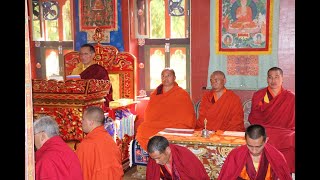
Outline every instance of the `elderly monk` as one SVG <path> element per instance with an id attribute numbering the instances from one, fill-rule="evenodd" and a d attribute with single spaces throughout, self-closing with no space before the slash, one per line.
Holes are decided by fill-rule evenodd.
<path id="1" fill-rule="evenodd" d="M 99 107 L 95 106 L 91 106 L 86 108 L 83 114 L 82 122 L 82 126 L 83 132 L 87 133 L 87 134 L 78 146 L 76 150 L 76 153 L 80 161 L 81 166 L 83 173 L 84 180 L 122 180 L 124 172 L 123 171 L 121 157 L 121 153 L 118 147 L 113 139 L 110 135 L 104 128 L 104 111 Z"/>
<path id="2" fill-rule="evenodd" d="M 110 80 L 109 77 L 107 70 L 102 66 L 98 64 L 94 61 L 95 53 L 95 48 L 90 44 L 85 44 L 81 46 L 79 55 L 80 55 L 81 62 L 77 64 L 77 65 L 73 70 L 71 74 L 72 75 L 80 75 L 81 79 L 93 79 L 106 80 Z M 106 100 L 105 104 L 108 108 L 110 100 L 111 101 L 113 101 L 112 94 L 112 87 L 111 85 L 110 91 L 106 97 Z"/>
<path id="3" fill-rule="evenodd" d="M 277 67 L 273 67 L 268 70 L 268 78 L 267 76 L 268 87 L 262 89 L 254 93 L 252 98 L 252 102 L 251 111 L 249 115 L 248 119 L 251 124 L 260 124 L 264 126 L 270 138 L 269 143 L 276 147 L 279 151 L 283 153 L 290 168 L 290 172 L 293 173 L 295 172 L 295 95 L 291 91 L 287 90 L 282 87 L 283 79 L 283 72 L 281 68 Z"/>
<path id="4" fill-rule="evenodd" d="M 148 143 L 148 151 L 150 158 L 147 165 L 146 179 L 150 180 L 169 179 L 175 180 L 182 179 L 189 179 L 208 180 L 210 179 L 203 165 L 196 155 L 191 151 L 188 148 L 173 144 L 169 144 L 168 140 L 162 136 L 153 136 Z"/>
<path id="5" fill-rule="evenodd" d="M 192 102 L 188 93 L 178 85 L 175 81 L 176 78 L 174 70 L 169 68 L 165 68 L 161 73 L 161 77 L 162 83 L 152 92 L 150 96 L 150 100 L 146 108 L 144 116 L 144 120 L 139 126 L 137 130 L 136 138 L 138 142 L 145 151 L 146 149 L 149 138 L 165 128 L 189 128 L 194 129 L 196 121 L 194 108 Z"/>
<path id="6" fill-rule="evenodd" d="M 245 134 L 246 144 L 236 148 L 231 151 L 228 155 L 225 161 L 219 174 L 218 180 L 232 180 L 241 179 L 262 180 L 266 179 L 279 180 L 291 180 L 292 178 L 289 171 L 289 168 L 283 155 L 281 152 L 267 142 L 268 140 L 265 128 L 260 125 L 250 125 L 246 130 Z"/>
<path id="7" fill-rule="evenodd" d="M 38 119 L 34 121 L 33 125 L 34 129 L 34 140 L 35 146 L 37 150 L 35 154 L 35 180 L 47 180 L 51 179 L 60 180 L 83 180 L 83 173 L 81 169 L 80 161 L 75 153 L 66 143 L 60 136 L 59 127 L 55 119 L 49 116 L 43 116 Z"/>
<path id="8" fill-rule="evenodd" d="M 207 119 L 207 126 L 206 126 L 208 130 L 241 131 L 245 131 L 244 122 L 244 114 L 240 98 L 232 91 L 225 88 L 226 79 L 225 74 L 221 71 L 215 71 L 211 74 L 210 79 L 212 90 L 204 93 L 201 102 L 199 109 L 199 115 L 197 123 L 197 129 L 204 128 L 204 119 Z"/>

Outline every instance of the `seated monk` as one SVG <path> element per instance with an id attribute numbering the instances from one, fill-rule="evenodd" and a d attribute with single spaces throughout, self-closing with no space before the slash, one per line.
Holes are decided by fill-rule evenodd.
<path id="1" fill-rule="evenodd" d="M 93 79 L 106 80 L 110 80 L 109 77 L 107 70 L 102 66 L 98 64 L 96 64 L 94 60 L 93 60 L 95 56 L 95 49 L 92 45 L 88 44 L 85 44 L 81 46 L 79 55 L 80 55 L 81 62 L 77 64 L 77 65 L 73 70 L 71 74 L 72 75 L 80 75 L 81 79 Z M 106 101 L 105 103 L 106 107 L 109 107 L 109 101 L 113 101 L 112 94 L 112 85 L 110 89 L 110 90 L 106 97 L 105 96 Z"/>
<path id="2" fill-rule="evenodd" d="M 204 129 L 204 119 L 207 119 L 207 130 L 239 131 L 245 131 L 244 122 L 244 114 L 241 101 L 238 95 L 237 95 L 232 91 L 225 88 L 226 79 L 225 74 L 221 71 L 215 71 L 211 74 L 210 79 L 212 90 L 204 93 L 201 102 L 199 109 L 199 115 L 196 127 L 198 129 Z"/>
<path id="3" fill-rule="evenodd" d="M 219 173 L 218 180 L 234 180 L 239 179 L 246 180 L 244 179 L 259 180 L 269 179 L 276 180 L 291 180 L 292 178 L 289 171 L 289 168 L 283 155 L 283 154 L 274 147 L 267 142 L 268 140 L 265 128 L 260 125 L 250 125 L 246 130 L 245 134 L 246 144 L 236 148 L 231 151 L 228 155 Z"/>
<path id="4" fill-rule="evenodd" d="M 265 127 L 267 132 L 269 136 L 269 143 L 276 147 L 279 151 L 283 153 L 289 166 L 291 174 L 295 172 L 295 95 L 291 91 L 287 90 L 282 87 L 283 79 L 283 72 L 281 68 L 277 67 L 273 67 L 268 70 L 268 78 L 267 76 L 268 87 L 259 90 L 253 94 L 252 101 L 251 111 L 249 115 L 248 119 L 251 124 L 259 124 Z"/>
<path id="5" fill-rule="evenodd" d="M 173 144 L 169 144 L 168 140 L 162 136 L 153 136 L 148 143 L 148 151 L 150 158 L 148 161 L 146 175 L 146 179 L 151 180 L 156 180 L 163 179 L 167 180 L 189 179 L 208 180 L 210 179 L 203 165 L 196 155 L 191 151 L 188 148 Z"/>
<path id="6" fill-rule="evenodd" d="M 188 93 L 178 85 L 175 81 L 176 78 L 174 70 L 169 68 L 165 68 L 161 74 L 161 78 L 162 82 L 150 95 L 150 100 L 146 108 L 144 116 L 144 120 L 139 126 L 137 130 L 136 138 L 139 144 L 146 151 L 147 145 L 149 138 L 165 128 L 183 128 L 194 129 L 196 121 L 195 114 L 192 102 Z"/>
<path id="7" fill-rule="evenodd" d="M 235 14 L 236 12 L 236 21 L 234 21 L 231 25 L 232 28 L 240 28 L 238 29 L 247 28 L 254 28 L 257 26 L 255 22 L 253 22 L 253 15 L 251 7 L 247 4 L 249 2 L 246 0 L 240 0 L 240 5 L 241 6 L 237 7 Z M 239 2 L 234 2 L 237 3 Z"/>

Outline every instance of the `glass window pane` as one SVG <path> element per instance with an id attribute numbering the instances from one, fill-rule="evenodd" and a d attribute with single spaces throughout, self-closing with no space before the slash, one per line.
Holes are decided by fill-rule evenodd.
<path id="1" fill-rule="evenodd" d="M 59 75 L 59 63 L 58 50 L 54 49 L 46 49 L 45 56 L 46 56 L 45 60 L 46 64 L 46 77 L 48 80 L 49 76 L 55 75 Z"/>
<path id="2" fill-rule="evenodd" d="M 59 37 L 58 22 L 57 20 L 47 20 L 45 21 L 46 31 L 46 41 L 59 41 Z"/>
<path id="3" fill-rule="evenodd" d="M 171 38 L 186 38 L 185 33 L 185 16 L 171 16 Z"/>
<path id="4" fill-rule="evenodd" d="M 63 40 L 65 41 L 69 41 L 73 40 L 72 35 L 72 28 L 71 24 L 72 26 L 71 19 L 70 0 L 67 0 L 63 6 L 62 8 L 63 26 Z"/>
<path id="5" fill-rule="evenodd" d="M 41 38 L 41 30 L 40 25 L 41 27 L 40 20 L 40 10 L 39 1 L 34 0 L 31 2 L 32 6 L 31 12 L 32 16 L 32 25 L 33 39 L 34 41 L 42 39 Z"/>
<path id="6" fill-rule="evenodd" d="M 151 0 L 150 5 L 150 34 L 150 38 L 165 38 L 165 4 L 164 0 Z"/>
<path id="7" fill-rule="evenodd" d="M 156 89 L 161 83 L 161 73 L 164 68 L 165 68 L 165 53 L 164 48 L 150 48 L 150 89 Z"/>
<path id="8" fill-rule="evenodd" d="M 170 10 L 171 17 L 170 15 L 171 25 L 171 38 L 186 38 L 185 32 L 186 27 L 186 23 L 185 19 L 186 13 L 185 4 L 185 0 L 183 0 L 180 3 L 180 4 L 172 6 L 174 5 L 172 3 Z"/>
<path id="9" fill-rule="evenodd" d="M 40 24 L 40 20 L 33 20 L 33 25 L 32 29 L 33 33 L 33 40 L 36 41 L 42 40 L 41 39 L 41 33 Z"/>
<path id="10" fill-rule="evenodd" d="M 170 68 L 174 69 L 176 77 L 176 81 L 179 85 L 181 87 L 185 89 L 187 88 L 186 83 L 187 82 L 186 75 L 186 48 L 170 48 Z"/>

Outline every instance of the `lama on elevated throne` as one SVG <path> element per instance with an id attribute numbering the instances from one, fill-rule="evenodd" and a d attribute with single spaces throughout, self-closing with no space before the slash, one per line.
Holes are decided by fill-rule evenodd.
<path id="1" fill-rule="evenodd" d="M 118 127 L 114 126 L 115 129 L 118 129 L 115 134 L 114 138 L 117 144 L 121 150 L 124 170 L 128 164 L 128 150 L 129 142 L 133 139 L 134 135 L 134 124 L 135 116 L 129 113 L 125 114 L 127 111 L 122 110 L 123 106 L 119 108 L 115 108 L 112 104 L 121 100 L 126 99 L 132 99 L 131 102 L 135 100 L 136 94 L 136 88 L 135 84 L 136 74 L 136 57 L 132 54 L 128 52 L 119 52 L 117 48 L 111 45 L 103 45 L 99 43 L 105 38 L 102 30 L 98 27 L 92 37 L 94 41 L 97 41 L 97 43 L 93 45 L 95 50 L 95 54 L 93 60 L 95 64 L 101 66 L 108 71 L 110 81 L 113 89 L 112 96 L 115 101 L 111 102 L 109 107 L 105 109 L 105 112 L 108 112 L 108 118 L 110 117 Z M 68 53 L 64 56 L 65 70 L 65 77 L 70 76 L 73 70 L 80 62 L 80 56 L 82 52 L 73 51 Z M 130 108 L 135 106 L 133 103 Z M 126 105 L 126 110 L 129 108 Z M 126 117 L 123 115 L 129 115 Z"/>
<path id="2" fill-rule="evenodd" d="M 109 93 L 113 100 L 124 98 L 135 99 L 136 92 L 135 83 L 134 85 L 136 66 L 136 57 L 130 53 L 126 52 L 119 52 L 117 48 L 113 46 L 109 45 L 104 45 L 100 44 L 104 37 L 102 30 L 98 26 L 95 31 L 93 38 L 98 43 L 94 45 L 95 53 L 93 56 L 93 62 L 97 65 L 102 66 L 107 71 L 109 79 L 112 85 L 112 91 Z M 80 58 L 90 58 L 88 57 L 80 57 L 81 53 L 81 49 L 80 52 L 75 51 L 67 53 L 64 57 L 65 69 L 65 77 L 69 76 L 77 65 L 81 65 Z M 91 72 L 95 75 L 96 70 Z"/>

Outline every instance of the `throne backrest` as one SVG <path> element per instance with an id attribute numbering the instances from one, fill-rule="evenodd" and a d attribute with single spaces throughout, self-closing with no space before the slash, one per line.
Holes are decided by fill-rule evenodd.
<path id="1" fill-rule="evenodd" d="M 135 80 L 136 80 L 135 74 L 136 70 L 136 57 L 132 54 L 128 52 L 119 52 L 117 48 L 111 45 L 102 45 L 98 43 L 94 45 L 96 53 L 94 59 L 96 63 L 104 67 L 108 71 L 113 90 L 113 96 L 114 100 L 122 98 L 127 98 L 135 100 L 136 92 Z M 64 54 L 65 76 L 70 75 L 72 71 L 80 61 L 79 52 L 75 51 Z"/>
<path id="2" fill-rule="evenodd" d="M 71 75 L 72 71 L 81 60 L 80 59 L 79 52 L 77 51 L 71 51 L 73 52 L 66 53 L 64 56 L 64 79 L 66 79 L 66 76 Z"/>

